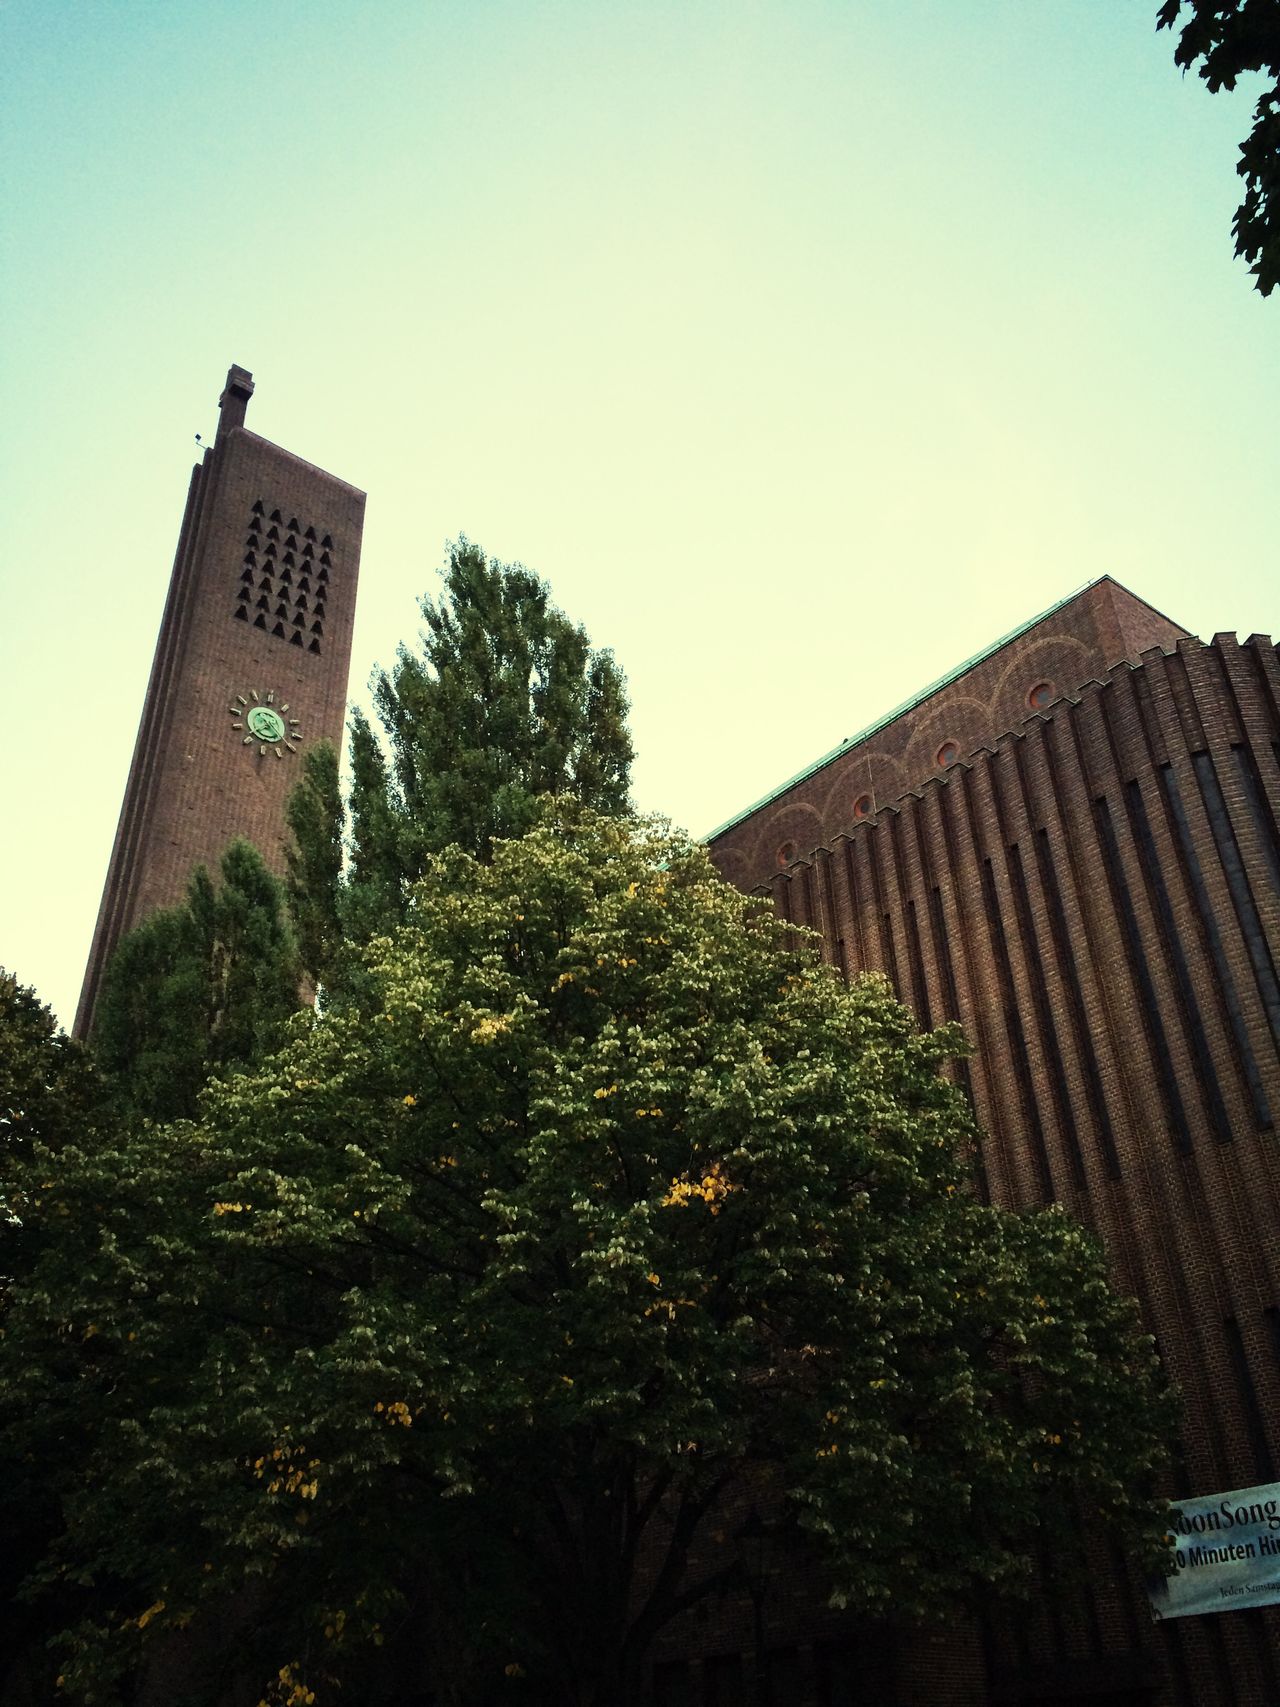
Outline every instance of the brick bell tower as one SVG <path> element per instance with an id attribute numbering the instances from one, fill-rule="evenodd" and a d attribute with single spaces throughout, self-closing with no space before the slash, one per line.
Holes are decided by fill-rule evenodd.
<path id="1" fill-rule="evenodd" d="M 243 422 L 254 387 L 251 373 L 233 365 L 222 393 L 217 438 L 194 467 L 129 776 L 74 1028 L 76 1036 L 88 1036 L 105 967 L 120 937 L 155 910 L 181 900 L 196 865 L 215 867 L 228 844 L 239 836 L 253 841 L 273 868 L 282 872 L 286 798 L 298 778 L 300 755 L 319 738 L 341 743 L 365 502 L 364 492 L 248 431 Z"/>

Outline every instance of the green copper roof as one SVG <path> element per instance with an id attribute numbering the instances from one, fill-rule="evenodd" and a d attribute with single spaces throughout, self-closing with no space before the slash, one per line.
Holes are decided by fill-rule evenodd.
<path id="1" fill-rule="evenodd" d="M 1114 580 L 1110 575 L 1101 575 L 1085 583 L 1041 613 L 1024 622 L 851 737 L 845 739 L 836 747 L 706 835 L 703 840 L 709 843 L 853 749 L 946 687 L 952 684 L 1007 645 L 1052 616 L 1102 582 Z"/>

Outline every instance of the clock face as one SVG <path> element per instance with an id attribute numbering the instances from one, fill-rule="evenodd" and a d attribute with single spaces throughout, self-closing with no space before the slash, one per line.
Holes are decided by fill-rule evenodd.
<path id="1" fill-rule="evenodd" d="M 261 695 L 254 689 L 247 694 L 237 694 L 229 710 L 233 720 L 232 729 L 242 737 L 242 746 L 256 748 L 259 758 L 270 752 L 279 760 L 287 753 L 296 753 L 301 736 L 298 719 L 289 715 L 288 702 L 276 703 L 274 689 Z"/>
<path id="2" fill-rule="evenodd" d="M 263 743 L 272 744 L 284 740 L 286 729 L 283 719 L 275 709 L 266 705 L 254 705 L 249 710 L 245 719 L 248 730 Z"/>

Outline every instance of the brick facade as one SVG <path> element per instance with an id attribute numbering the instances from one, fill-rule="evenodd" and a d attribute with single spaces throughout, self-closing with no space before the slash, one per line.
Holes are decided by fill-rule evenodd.
<path id="1" fill-rule="evenodd" d="M 1023 724 L 1035 710 L 1087 682 L 1104 679 L 1109 667 L 1125 659 L 1135 663 L 1150 646 L 1171 646 L 1186 632 L 1106 575 L 1007 637 L 824 757 L 710 838 L 722 872 L 745 890 L 769 881 L 772 875 L 918 786 L 956 760 Z"/>
<path id="2" fill-rule="evenodd" d="M 1274 1127 L 1280 1100 L 1280 661 L 1270 640 L 1219 635 L 1206 646 L 1104 579 L 824 761 L 712 839 L 713 858 L 742 887 L 769 888 L 782 915 L 821 933 L 823 955 L 846 974 L 882 970 L 926 1026 L 958 1018 L 976 1051 L 960 1069 L 984 1132 L 976 1189 L 1007 1208 L 1059 1203 L 1105 1241 L 1117 1287 L 1136 1296 L 1184 1401 L 1182 1464 L 1170 1494 L 1213 1493 L 1280 1477 L 1280 1152 Z M 1152 1625 L 1141 1589 L 1100 1548 L 1089 1591 L 1048 1591 L 1031 1613 L 965 1631 L 898 1633 L 889 1682 L 865 1697 L 848 1677 L 823 1684 L 822 1655 L 836 1638 L 793 1592 L 779 1598 L 772 1638 L 798 1655 L 786 1707 L 829 1707 L 865 1699 L 914 1707 L 1049 1701 L 1160 1707 L 1271 1707 L 1280 1700 L 1280 1610 L 1258 1609 Z M 851 810 L 870 772 L 877 796 L 863 818 Z M 1053 691 L 1035 711 L 1026 697 L 1043 680 Z"/>
<path id="3" fill-rule="evenodd" d="M 256 844 L 270 865 L 283 871 L 284 807 L 306 745 L 322 738 L 341 744 L 365 502 L 365 493 L 246 430 L 243 418 L 254 385 L 247 371 L 233 366 L 222 395 L 217 439 L 194 468 L 130 773 L 74 1028 L 78 1036 L 88 1036 L 103 972 L 120 937 L 154 910 L 179 901 L 197 864 L 214 868 L 231 840 L 243 836 Z M 269 700 L 280 720 L 280 739 L 259 740 L 245 721 L 245 712 Z"/>

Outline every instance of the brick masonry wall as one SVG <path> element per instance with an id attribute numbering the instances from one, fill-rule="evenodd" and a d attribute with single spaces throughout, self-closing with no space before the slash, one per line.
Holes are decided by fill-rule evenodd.
<path id="1" fill-rule="evenodd" d="M 1218 635 L 1209 646 L 1187 636 L 1114 667 L 878 810 L 767 881 L 781 913 L 821 932 L 823 955 L 844 972 L 883 971 L 925 1025 L 958 1018 L 976 1052 L 957 1072 L 969 1086 L 983 1133 L 977 1188 L 1009 1208 L 1059 1203 L 1105 1241 L 1117 1287 L 1135 1295 L 1183 1397 L 1183 1465 L 1170 1495 L 1226 1490 L 1280 1477 L 1280 1151 L 1274 1124 L 1280 1106 L 1280 667 L 1271 641 Z M 1088 1593 L 1047 1593 L 1030 1616 L 990 1621 L 980 1665 L 970 1632 L 952 1648 L 911 1643 L 890 1698 L 908 1704 L 955 1700 L 1091 1700 L 1104 1686 L 1165 1707 L 1268 1707 L 1280 1700 L 1280 1616 L 1271 1608 L 1151 1625 L 1140 1587 L 1100 1548 Z M 731 859 L 712 848 L 727 875 L 760 869 L 757 853 L 777 839 L 776 802 L 732 829 Z M 898 752 L 926 749 L 945 722 L 926 706 L 926 740 L 898 731 Z M 1018 683 L 1039 655 L 1029 648 L 1005 660 Z"/>
<path id="2" fill-rule="evenodd" d="M 228 843 L 240 836 L 253 841 L 276 871 L 284 871 L 285 803 L 307 744 L 323 738 L 341 744 L 365 502 L 364 493 L 237 425 L 244 407 L 228 415 L 226 399 L 218 438 L 193 474 L 143 712 L 75 1027 L 77 1035 L 87 1036 L 103 971 L 120 937 L 156 909 L 179 901 L 197 864 L 215 868 Z M 266 746 L 233 729 L 232 708 L 270 695 L 289 725 L 296 718 L 297 736 Z"/>
<path id="3" fill-rule="evenodd" d="M 1125 659 L 1134 661 L 1152 645 L 1172 646 L 1186 632 L 1105 576 L 915 702 L 908 711 L 851 740 L 827 760 L 712 838 L 717 861 L 730 880 L 749 889 L 853 827 L 854 823 L 919 786 L 940 769 L 938 754 L 951 742 L 958 760 L 1022 725 L 1033 712 L 1027 696 L 1038 687 L 1057 697 L 1092 679 L 1103 679 L 1109 667 Z"/>

